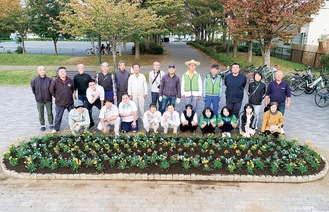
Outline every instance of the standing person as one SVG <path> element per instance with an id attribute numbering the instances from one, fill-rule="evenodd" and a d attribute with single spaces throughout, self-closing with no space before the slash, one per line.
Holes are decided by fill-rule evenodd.
<path id="1" fill-rule="evenodd" d="M 168 129 L 171 128 L 173 129 L 173 133 L 176 134 L 177 134 L 177 130 L 180 123 L 180 120 L 178 112 L 173 109 L 175 109 L 173 104 L 168 104 L 167 109 L 167 111 L 162 115 L 161 122 L 161 126 L 165 127 L 164 128 L 164 134 L 166 134 L 168 133 Z"/>
<path id="2" fill-rule="evenodd" d="M 260 71 L 255 71 L 253 75 L 254 81 L 249 84 L 248 91 L 248 102 L 253 105 L 254 110 L 254 114 L 256 114 L 257 118 L 256 129 L 258 129 L 258 122 L 260 117 L 260 113 L 262 102 L 265 96 L 266 92 L 266 84 L 261 81 L 263 78 L 263 77 Z"/>
<path id="3" fill-rule="evenodd" d="M 133 68 L 134 74 L 131 75 L 128 80 L 128 96 L 129 94 L 131 100 L 133 100 L 136 104 L 139 110 L 141 119 L 143 118 L 144 110 L 144 101 L 147 97 L 148 91 L 148 86 L 144 74 L 140 73 L 140 66 L 139 64 L 135 64 L 131 67 Z"/>
<path id="4" fill-rule="evenodd" d="M 256 131 L 255 131 L 257 124 L 258 117 L 257 116 L 254 112 L 254 108 L 252 104 L 248 103 L 244 106 L 244 109 L 239 118 L 239 129 L 240 135 L 244 136 L 249 138 L 249 137 L 254 135 Z"/>
<path id="5" fill-rule="evenodd" d="M 271 102 L 277 102 L 278 104 L 278 109 L 284 116 L 285 110 L 285 109 L 290 107 L 291 99 L 291 90 L 289 84 L 283 80 L 283 72 L 278 70 L 275 74 L 275 80 L 270 82 L 267 88 L 267 90 L 265 98 L 265 107 Z M 285 134 L 285 133 L 282 126 L 281 130 L 281 134 Z"/>
<path id="6" fill-rule="evenodd" d="M 143 120 L 143 124 L 146 131 L 147 136 L 148 135 L 151 127 L 154 131 L 154 133 L 156 133 L 159 127 L 161 120 L 161 114 L 157 109 L 156 104 L 152 103 L 151 103 L 149 107 L 149 110 L 144 113 Z"/>
<path id="7" fill-rule="evenodd" d="M 96 84 L 95 81 L 96 80 L 91 79 L 88 84 L 88 87 L 86 93 L 87 100 L 85 103 L 87 109 L 88 109 L 90 117 L 90 128 L 92 128 L 95 124 L 92 117 L 92 110 L 93 106 L 96 106 L 99 110 L 103 107 L 104 103 L 105 95 L 104 88 L 101 86 Z"/>
<path id="8" fill-rule="evenodd" d="M 75 75 L 73 79 L 74 83 L 75 90 L 74 95 L 74 99 L 77 99 L 82 101 L 83 102 L 87 101 L 86 100 L 86 91 L 88 87 L 88 82 L 92 79 L 90 75 L 85 73 L 84 70 L 84 65 L 82 64 L 77 64 L 78 74 Z"/>
<path id="9" fill-rule="evenodd" d="M 153 69 L 149 74 L 149 81 L 151 89 L 151 101 L 153 104 L 157 104 L 157 102 L 160 108 L 160 102 L 158 101 L 159 97 L 159 90 L 162 77 L 166 74 L 164 72 L 160 70 L 160 64 L 158 61 L 154 61 L 156 62 L 153 62 Z"/>
<path id="10" fill-rule="evenodd" d="M 162 102 L 161 107 L 159 105 L 159 109 L 162 114 L 163 114 L 166 109 L 166 108 L 169 103 L 175 105 L 175 103 L 178 104 L 180 103 L 181 93 L 181 86 L 180 79 L 175 73 L 175 65 L 171 63 L 168 67 L 168 74 L 164 76 L 161 80 L 159 92 L 159 101 Z"/>
<path id="11" fill-rule="evenodd" d="M 46 130 L 45 124 L 44 111 L 44 107 L 46 107 L 47 112 L 48 122 L 50 130 L 54 129 L 53 128 L 53 123 L 52 102 L 52 95 L 49 90 L 52 80 L 51 78 L 46 76 L 45 66 L 39 66 L 37 69 L 39 76 L 35 77 L 31 82 L 31 88 L 34 95 L 37 103 L 37 109 L 39 113 L 39 121 L 41 126 L 39 130 L 44 131 Z"/>
<path id="12" fill-rule="evenodd" d="M 221 77 L 218 73 L 219 69 L 219 67 L 217 64 L 213 64 L 210 69 L 210 73 L 205 76 L 204 82 L 203 97 L 205 101 L 205 108 L 213 106 L 213 110 L 215 115 L 218 116 L 219 104 L 221 97 L 222 85 L 222 81 Z"/>
<path id="13" fill-rule="evenodd" d="M 85 107 L 84 109 L 84 104 L 81 100 L 77 100 L 75 104 L 75 108 L 70 111 L 69 114 L 69 125 L 71 132 L 73 136 L 77 136 L 75 135 L 82 132 L 86 132 L 89 128 L 90 123 L 90 119 L 88 111 Z"/>
<path id="14" fill-rule="evenodd" d="M 119 112 L 117 106 L 114 105 L 112 99 L 105 99 L 104 102 L 105 105 L 101 108 L 99 116 L 100 120 L 100 121 L 97 128 L 105 133 L 107 133 L 109 130 L 111 125 L 115 126 L 114 127 L 114 131 L 115 135 L 119 135 L 119 129 L 121 120 L 119 116 Z"/>
<path id="15" fill-rule="evenodd" d="M 125 68 L 126 64 L 124 61 L 120 61 L 118 64 L 119 67 L 117 71 L 116 69 L 115 75 L 115 79 L 117 95 L 117 105 L 119 105 L 120 104 L 122 100 L 122 96 L 125 94 L 128 94 L 128 79 L 130 75 L 130 74 Z"/>
<path id="16" fill-rule="evenodd" d="M 243 99 L 244 93 L 244 89 L 246 85 L 247 79 L 245 75 L 240 73 L 240 65 L 237 63 L 233 63 L 232 68 L 232 73 L 227 75 L 224 80 L 224 81 L 226 88 L 226 105 L 231 112 L 237 117 L 238 117 L 241 107 Z"/>
<path id="17" fill-rule="evenodd" d="M 131 101 L 126 93 L 122 97 L 122 101 L 119 105 L 119 115 L 121 118 L 121 129 L 123 132 L 127 132 L 131 131 L 135 133 L 138 129 L 138 122 L 137 118 L 138 118 L 137 108 L 135 102 Z"/>
<path id="18" fill-rule="evenodd" d="M 180 130 L 183 132 L 191 131 L 193 133 L 195 132 L 198 126 L 198 118 L 196 113 L 193 109 L 193 107 L 191 104 L 187 104 L 185 107 L 185 109 L 182 113 L 181 115 L 181 119 Z"/>
<path id="19" fill-rule="evenodd" d="M 203 110 L 200 120 L 200 128 L 202 132 L 203 136 L 206 133 L 211 133 L 213 134 L 215 130 L 217 122 L 216 117 L 214 114 L 214 111 L 209 107 L 208 107 Z"/>
<path id="20" fill-rule="evenodd" d="M 231 137 L 231 131 L 235 128 L 237 127 L 237 118 L 227 106 L 224 106 L 221 111 L 217 119 L 218 128 L 222 130 L 222 137 Z"/>
<path id="21" fill-rule="evenodd" d="M 185 103 L 187 104 L 191 104 L 196 111 L 197 109 L 197 100 L 201 100 L 202 94 L 202 82 L 200 74 L 195 70 L 198 65 L 199 67 L 200 63 L 194 60 L 192 60 L 185 62 L 185 64 L 189 68 L 187 72 L 183 74 L 182 79 L 182 83 L 181 90 L 182 98 L 185 99 Z"/>
<path id="22" fill-rule="evenodd" d="M 107 62 L 103 62 L 101 65 L 102 72 L 97 74 L 96 79 L 97 84 L 103 87 L 105 92 L 105 98 L 109 98 L 115 100 L 116 98 L 116 86 L 114 76 L 113 74 L 109 73 L 109 65 Z"/>
<path id="23" fill-rule="evenodd" d="M 74 86 L 73 80 L 67 77 L 66 72 L 66 68 L 64 67 L 59 67 L 57 73 L 58 71 L 58 76 L 51 84 L 49 90 L 52 95 L 55 99 L 55 109 L 56 113 L 55 118 L 54 128 L 51 133 L 56 133 L 60 128 L 61 123 L 63 114 L 66 108 L 69 111 L 74 108 L 73 102 L 73 98 Z"/>
<path id="24" fill-rule="evenodd" d="M 278 103 L 276 102 L 272 102 L 269 104 L 270 108 L 270 109 L 264 113 L 263 118 L 262 126 L 261 131 L 263 133 L 266 135 L 270 135 L 271 133 L 274 137 L 278 138 L 281 132 L 282 135 L 281 131 L 284 121 L 282 113 L 278 110 Z"/>

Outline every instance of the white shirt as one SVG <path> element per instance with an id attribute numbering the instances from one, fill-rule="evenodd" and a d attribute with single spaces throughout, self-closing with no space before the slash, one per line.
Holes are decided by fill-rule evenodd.
<path id="1" fill-rule="evenodd" d="M 118 116 L 119 114 L 117 106 L 116 107 L 113 103 L 111 107 L 112 108 L 107 108 L 106 105 L 101 108 L 99 116 L 100 120 L 102 117 L 103 119 L 108 118 L 114 116 Z"/>
<path id="2" fill-rule="evenodd" d="M 89 102 L 91 102 L 91 100 L 95 97 L 98 92 L 100 92 L 100 97 L 99 95 L 100 100 L 104 100 L 104 88 L 101 86 L 97 84 L 96 83 L 96 87 L 95 91 L 90 88 L 87 88 L 86 92 L 86 96 Z"/>
<path id="3" fill-rule="evenodd" d="M 119 114 L 124 114 L 133 112 L 137 112 L 137 108 L 136 104 L 132 101 L 128 101 L 130 102 L 128 104 L 124 104 L 124 102 L 121 102 L 119 105 Z M 132 122 L 134 119 L 134 115 L 130 115 L 132 116 L 121 117 L 122 122 Z"/>
<path id="4" fill-rule="evenodd" d="M 147 95 L 148 93 L 148 87 L 145 76 L 143 74 L 139 73 L 137 78 L 136 74 L 131 74 L 128 80 L 128 95 L 136 95 L 140 94 Z"/>
<path id="5" fill-rule="evenodd" d="M 196 112 L 193 117 L 193 120 L 191 120 L 197 123 L 198 123 L 198 118 Z M 185 122 L 186 120 L 184 113 L 181 113 L 181 122 Z M 190 116 L 192 115 L 191 113 Z"/>
<path id="6" fill-rule="evenodd" d="M 151 92 L 159 92 L 159 88 L 161 81 L 162 77 L 166 74 L 164 72 L 160 70 L 159 70 L 156 74 L 154 70 L 149 73 L 149 83 L 151 88 Z M 155 82 L 152 85 L 153 80 Z M 157 76 L 156 80 L 155 78 L 156 76 Z M 158 76 L 157 75 L 158 73 Z M 154 80 L 155 79 L 155 81 Z"/>
<path id="7" fill-rule="evenodd" d="M 180 120 L 179 113 L 177 111 L 173 111 L 173 112 L 171 115 L 167 110 L 162 116 L 161 120 L 161 124 L 163 127 L 165 123 L 168 123 L 169 125 L 173 125 L 177 126 L 180 125 Z M 164 117 L 166 116 L 167 117 L 166 121 L 164 121 Z"/>
<path id="8" fill-rule="evenodd" d="M 155 113 L 151 113 L 149 109 L 148 111 L 145 112 L 143 116 L 143 123 L 154 123 L 152 122 L 156 121 L 156 123 L 160 123 L 161 119 L 161 113 L 158 111 L 153 112 Z"/>

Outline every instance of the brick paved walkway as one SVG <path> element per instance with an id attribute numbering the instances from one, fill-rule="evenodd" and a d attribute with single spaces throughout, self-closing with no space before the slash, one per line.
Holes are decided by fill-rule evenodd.
<path id="1" fill-rule="evenodd" d="M 263 183 L 181 182 L 141 181 L 83 181 L 69 180 L 65 181 L 55 180 L 26 180 L 9 178 L 0 171 L 0 211 L 263 211 L 329 211 L 329 177 L 327 176 L 316 182 L 297 184 Z M 0 98 L 2 102 L 0 106 L 0 116 L 2 120 L 0 131 L 0 152 L 6 151 L 7 146 L 15 142 L 17 138 L 38 135 L 38 117 L 35 103 L 29 87 L 0 87 Z M 314 95 L 303 95 L 292 99 L 292 107 L 286 111 L 285 122 L 286 138 L 298 137 L 301 143 L 310 140 L 319 149 L 322 155 L 329 159 L 329 129 L 329 108 L 321 109 L 316 106 L 313 99 Z M 192 48 L 183 44 L 167 44 L 166 59 L 163 63 L 162 69 L 166 72 L 168 63 L 175 63 L 179 77 L 186 69 L 184 62 L 191 59 L 200 60 L 201 66 L 197 69 L 203 76 L 208 72 L 211 62 L 206 56 Z M 67 129 L 67 113 L 64 114 L 62 129 Z M 143 74 L 149 72 L 150 67 L 142 67 Z M 199 102 L 199 108 L 203 108 L 203 103 Z M 180 105 L 177 110 L 182 110 Z M 220 108 L 225 100 L 223 99 Z"/>

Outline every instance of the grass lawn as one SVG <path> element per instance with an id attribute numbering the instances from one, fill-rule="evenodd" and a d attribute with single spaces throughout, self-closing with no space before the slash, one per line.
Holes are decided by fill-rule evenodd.
<path id="1" fill-rule="evenodd" d="M 29 86 L 32 79 L 38 75 L 36 70 L 20 70 L 16 71 L 12 70 L 0 70 L 0 85 L 3 86 L 23 86 Z M 51 77 L 55 76 L 56 71 L 54 70 L 47 70 L 47 76 Z"/>
<path id="2" fill-rule="evenodd" d="M 78 56 L 56 55 L 49 55 L 15 54 L 0 54 L 0 65 L 24 66 L 40 66 L 38 65 L 53 66 L 72 65 L 74 66 L 80 63 L 82 63 L 87 66 L 98 66 L 99 64 L 98 60 L 98 56 Z M 117 61 L 124 60 L 129 66 L 136 62 L 140 63 L 143 66 L 148 65 L 152 65 L 153 61 L 157 60 L 161 60 L 162 56 L 145 54 L 147 55 L 141 55 L 141 60 L 135 60 L 134 55 L 127 55 L 117 56 Z M 102 55 L 101 60 L 103 62 L 107 62 L 111 65 L 113 65 L 113 60 L 111 55 Z"/>

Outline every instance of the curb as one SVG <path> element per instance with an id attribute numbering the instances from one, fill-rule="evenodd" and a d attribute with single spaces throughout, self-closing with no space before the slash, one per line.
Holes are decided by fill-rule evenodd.
<path id="1" fill-rule="evenodd" d="M 320 179 L 324 177 L 328 172 L 328 162 L 322 155 L 321 157 L 325 164 L 324 169 L 318 173 L 313 175 L 301 176 L 289 176 L 253 175 L 239 175 L 235 174 L 231 175 L 197 175 L 193 174 L 189 175 L 181 174 L 134 174 L 136 173 L 128 174 L 124 173 L 108 174 L 61 174 L 52 173 L 48 174 L 24 173 L 20 173 L 8 169 L 3 162 L 3 156 L 0 157 L 1 163 L 1 167 L 4 173 L 9 176 L 22 179 L 35 180 L 145 180 L 168 181 L 207 181 L 230 182 L 255 182 L 278 183 L 302 183 L 315 181 Z"/>

